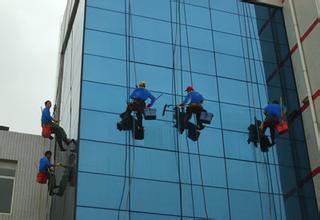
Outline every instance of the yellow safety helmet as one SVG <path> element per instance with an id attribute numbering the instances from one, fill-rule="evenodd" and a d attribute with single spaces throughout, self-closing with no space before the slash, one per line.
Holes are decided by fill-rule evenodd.
<path id="1" fill-rule="evenodd" d="M 144 81 L 140 81 L 138 85 L 140 87 L 141 87 L 145 88 L 146 86 L 146 82 Z"/>

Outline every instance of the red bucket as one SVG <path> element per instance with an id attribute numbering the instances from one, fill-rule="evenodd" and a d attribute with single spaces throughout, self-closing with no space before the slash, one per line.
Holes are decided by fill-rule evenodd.
<path id="1" fill-rule="evenodd" d="M 44 125 L 46 126 L 42 127 L 42 136 L 46 138 L 50 138 L 51 136 L 52 130 L 50 126 L 48 125 Z"/>
<path id="2" fill-rule="evenodd" d="M 48 177 L 46 173 L 42 172 L 38 172 L 36 177 L 36 181 L 41 184 L 46 184 Z"/>
<path id="3" fill-rule="evenodd" d="M 283 134 L 287 132 L 288 130 L 288 125 L 286 121 L 284 121 L 282 122 L 277 124 L 276 126 L 276 130 L 277 130 L 279 134 Z"/>

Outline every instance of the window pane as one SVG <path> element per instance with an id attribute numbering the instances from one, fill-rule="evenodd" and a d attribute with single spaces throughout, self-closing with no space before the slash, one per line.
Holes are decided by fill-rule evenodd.
<path id="1" fill-rule="evenodd" d="M 191 59 L 191 70 L 193 71 L 201 73 L 205 73 L 208 74 L 213 75 L 215 74 L 214 61 L 214 57 L 213 53 L 205 51 L 193 49 L 190 49 Z M 187 50 L 185 47 L 184 52 Z M 189 67 L 187 67 L 188 69 L 186 70 L 190 70 Z"/>
<path id="2" fill-rule="evenodd" d="M 178 184 L 167 183 L 161 182 L 149 181 L 134 179 L 132 182 L 132 187 L 131 191 L 132 197 L 131 196 L 132 204 L 132 209 L 135 211 L 157 213 L 179 215 L 180 211 L 179 186 Z"/>
<path id="3" fill-rule="evenodd" d="M 125 220 L 129 219 L 129 214 L 128 212 L 112 210 L 104 209 L 93 208 L 81 207 L 77 207 L 76 219 L 79 220 L 89 220 L 87 219 L 100 220 L 104 219 L 113 220 L 117 220 L 119 215 L 119 217 L 120 219 Z"/>
<path id="4" fill-rule="evenodd" d="M 240 35 L 240 28 L 238 15 L 236 15 L 219 11 L 211 10 L 212 16 L 213 31 L 214 30 L 228 33 Z"/>
<path id="5" fill-rule="evenodd" d="M 121 87 L 97 83 L 83 81 L 82 92 L 82 104 L 83 108 L 89 109 L 109 112 L 116 113 L 121 113 L 125 111 L 126 107 L 126 100 L 128 89 Z M 106 98 L 91 98 L 94 97 L 101 97 L 101 96 Z M 129 91 L 130 93 L 130 88 Z"/>
<path id="6" fill-rule="evenodd" d="M 125 6 L 125 1 L 123 0 L 107 0 L 109 1 L 101 0 L 87 0 L 87 5 L 90 6 L 99 7 L 99 8 L 115 10 L 124 12 Z"/>
<path id="7" fill-rule="evenodd" d="M 230 197 L 231 219 L 244 220 L 253 219 L 258 220 L 262 219 L 262 212 L 260 204 L 260 197 L 259 193 L 230 190 L 229 193 Z"/>
<path id="8" fill-rule="evenodd" d="M 132 30 L 131 35 L 135 36 L 136 37 L 142 38 L 170 43 L 172 42 L 171 35 L 171 26 L 169 22 L 161 21 L 147 18 L 138 16 L 132 16 Z"/>
<path id="9" fill-rule="evenodd" d="M 248 94 L 248 90 L 247 83 L 239 81 L 226 79 L 220 78 L 219 81 L 220 95 L 221 101 L 228 103 L 238 104 L 243 105 L 249 105 Z"/>
<path id="10" fill-rule="evenodd" d="M 134 61 L 137 61 L 150 64 L 163 66 L 166 67 L 172 67 L 172 45 L 168 44 L 161 43 L 138 39 L 133 39 L 134 41 L 134 45 L 132 44 L 131 43 L 131 47 L 135 46 L 135 60 L 131 59 Z M 131 50 L 132 52 L 132 47 Z"/>
<path id="11" fill-rule="evenodd" d="M 120 204 L 123 187 L 124 181 L 125 181 L 123 177 L 118 177 L 105 175 L 91 174 L 80 172 L 78 174 L 77 204 L 77 205 L 84 206 L 105 208 L 118 209 Z M 125 195 L 123 204 L 122 208 L 124 208 L 124 204 L 126 204 L 127 194 L 128 194 L 127 189 L 128 182 L 126 179 Z M 107 187 L 111 185 L 113 187 Z"/>
<path id="12" fill-rule="evenodd" d="M 95 56 L 88 55 L 84 55 L 83 74 L 83 78 L 84 80 L 93 81 L 104 83 L 116 84 L 117 85 L 123 85 L 123 87 L 126 83 L 126 63 L 123 61 Z"/>
<path id="13" fill-rule="evenodd" d="M 137 177 L 143 178 L 160 180 L 177 182 L 179 181 L 178 177 L 177 160 L 175 152 L 169 152 L 156 150 L 144 149 L 140 148 L 136 148 L 132 151 L 134 151 L 134 160 L 132 157 L 134 169 L 134 176 Z M 148 166 L 145 165 L 148 164 Z"/>
<path id="14" fill-rule="evenodd" d="M 12 179 L 8 179 L 0 178 L 0 213 L 9 213 L 11 212 L 11 208 L 13 188 L 14 180 Z"/>
<path id="15" fill-rule="evenodd" d="M 105 56 L 114 58 L 123 59 L 125 58 L 125 38 L 122 36 L 111 34 L 94 31 L 88 30 L 86 30 L 85 35 L 85 46 L 84 50 L 86 54 L 87 53 L 95 55 Z"/>
<path id="16" fill-rule="evenodd" d="M 121 34 L 125 34 L 125 17 L 122 13 L 109 11 L 104 10 L 95 8 L 87 7 L 87 9 L 86 14 L 87 12 L 86 21 L 86 28 L 94 29 L 96 30 L 110 32 Z M 112 22 L 116 20 L 118 22 Z"/>
<path id="17" fill-rule="evenodd" d="M 86 110 L 81 110 L 81 115 L 80 134 L 80 138 L 85 139 L 101 141 L 105 141 L 123 144 L 125 143 L 125 132 L 119 132 L 116 128 L 116 122 L 121 119 L 118 115 Z"/>
<path id="18" fill-rule="evenodd" d="M 217 9 L 229 12 L 238 13 L 238 9 L 237 2 L 236 0 L 222 0 L 224 1 L 218 0 L 210 0 L 211 9 L 212 8 Z"/>
<path id="19" fill-rule="evenodd" d="M 215 45 L 215 49 L 217 52 L 224 53 L 232 55 L 241 56 L 243 56 L 243 51 L 241 42 L 241 38 L 238 36 L 227 34 L 216 32 L 214 32 Z"/>
<path id="20" fill-rule="evenodd" d="M 190 216 L 194 216 L 198 219 L 206 219 L 205 204 L 208 214 L 208 219 L 229 219 L 228 201 L 228 197 L 227 192 L 225 189 L 212 188 L 199 186 L 193 186 L 192 189 L 190 185 L 182 185 L 183 197 L 183 202 L 182 200 L 183 207 L 183 211 L 184 215 Z M 203 190 L 205 194 L 205 201 L 204 203 Z M 194 205 L 192 207 L 192 200 Z M 194 211 L 192 210 L 194 206 Z"/>
<path id="21" fill-rule="evenodd" d="M 124 172 L 125 158 L 127 147 L 123 145 L 118 145 L 106 143 L 101 143 L 92 141 L 88 141 L 80 140 L 80 153 L 87 156 L 83 157 L 79 162 L 79 171 L 83 171 L 97 173 L 101 173 L 117 175 L 125 175 Z"/>
<path id="22" fill-rule="evenodd" d="M 156 0 L 133 0 L 131 4 L 132 4 L 132 13 L 135 14 L 149 17 L 154 18 L 170 21 L 170 5 L 169 0 L 164 0 L 160 1 Z"/>
<path id="23" fill-rule="evenodd" d="M 7 176 L 14 177 L 15 175 L 15 169 L 12 169 L 0 168 L 0 176 Z"/>
<path id="24" fill-rule="evenodd" d="M 213 156 L 223 157 L 223 148 L 221 131 L 217 129 L 213 129 L 208 127 L 202 131 L 199 139 L 198 142 L 194 142 L 189 139 L 188 140 L 186 134 L 184 133 L 179 141 L 180 145 L 180 150 L 183 152 L 188 152 L 188 145 L 190 153 L 198 154 L 198 143 L 199 145 L 200 154 L 204 155 Z"/>
<path id="25" fill-rule="evenodd" d="M 231 56 L 223 54 L 217 53 L 216 54 L 217 70 L 217 74 L 220 76 L 237 79 L 243 80 L 247 80 L 246 71 L 245 66 L 244 59 L 240 57 Z"/>
<path id="26" fill-rule="evenodd" d="M 223 128 L 227 129 L 240 131 L 248 133 L 247 132 L 247 127 L 252 123 L 250 120 L 250 113 L 248 108 L 244 107 L 231 105 L 225 104 L 221 104 L 222 120 L 223 124 Z"/>
<path id="27" fill-rule="evenodd" d="M 172 92 L 172 79 L 173 81 L 172 69 L 159 67 L 155 66 L 147 65 L 136 63 L 131 63 L 131 70 L 133 75 L 134 71 L 135 67 L 136 68 L 137 78 L 133 77 L 131 79 L 131 85 L 133 86 L 138 82 L 142 80 L 146 81 L 148 89 L 152 91 L 157 91 L 161 92 L 170 93 Z M 159 98 L 163 100 L 163 97 Z"/>
<path id="28" fill-rule="evenodd" d="M 248 145 L 250 144 L 247 143 L 248 135 L 247 133 L 234 132 L 230 131 L 224 131 L 224 141 L 225 145 L 226 155 L 229 158 L 239 159 L 246 160 L 255 161 L 255 156 L 260 150 L 259 148 L 255 148 L 253 144 Z"/>
<path id="29" fill-rule="evenodd" d="M 251 162 L 247 162 L 234 160 L 227 160 L 227 170 L 229 187 L 232 188 L 237 189 L 248 190 L 259 191 L 257 176 L 257 171 L 256 164 Z"/>
<path id="30" fill-rule="evenodd" d="M 211 28 L 209 11 L 208 9 L 200 7 L 190 5 L 186 5 L 185 8 L 186 8 L 187 20 L 187 24 L 190 25 L 194 26 L 199 27 L 210 29 Z M 183 23 L 185 23 L 184 20 L 183 18 Z M 181 10 L 182 12 L 182 9 Z"/>
<path id="31" fill-rule="evenodd" d="M 188 29 L 189 45 L 186 46 L 202 49 L 207 50 L 213 51 L 212 34 L 211 30 L 207 30 L 190 26 Z M 185 27 L 184 28 L 185 30 Z"/>
<path id="32" fill-rule="evenodd" d="M 209 186 L 226 187 L 226 179 L 224 170 L 224 162 L 221 158 L 217 158 L 202 156 L 200 156 L 201 165 L 201 172 L 200 170 L 199 156 L 197 155 L 180 154 L 181 170 L 181 180 L 183 183 L 201 185 Z M 202 171 L 202 181 L 201 178 L 201 173 Z M 190 175 L 190 171 L 191 173 L 193 175 Z"/>

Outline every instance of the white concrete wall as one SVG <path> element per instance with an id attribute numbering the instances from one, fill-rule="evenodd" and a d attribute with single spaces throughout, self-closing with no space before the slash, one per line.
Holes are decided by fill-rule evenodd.
<path id="1" fill-rule="evenodd" d="M 12 206 L 12 211 L 11 215 L 4 214 L 0 214 L 0 220 L 44 220 L 49 219 L 50 203 L 50 198 L 47 193 L 47 185 L 38 184 L 36 181 L 36 175 L 37 173 L 39 160 L 45 151 L 53 148 L 53 141 L 51 143 L 40 136 L 4 131 L 0 131 L 0 159 L 17 160 L 17 165 L 14 188 L 14 192 Z"/>

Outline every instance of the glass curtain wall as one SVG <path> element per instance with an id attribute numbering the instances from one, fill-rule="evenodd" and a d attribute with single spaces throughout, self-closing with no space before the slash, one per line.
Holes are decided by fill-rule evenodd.
<path id="1" fill-rule="evenodd" d="M 292 84 L 271 84 L 266 80 L 271 72 L 279 66 L 280 59 L 273 50 L 288 51 L 288 47 L 281 10 L 255 6 L 235 0 L 86 0 L 85 29 L 80 118 L 80 143 L 76 211 L 76 219 L 173 219 L 234 219 L 238 220 L 259 219 L 312 219 L 316 212 L 315 204 L 312 183 L 306 192 L 300 192 L 288 197 L 287 192 L 297 188 L 301 171 L 309 173 L 308 156 L 304 157 L 304 163 L 296 164 L 296 148 L 294 144 L 299 143 L 299 149 L 305 152 L 304 135 L 290 129 L 290 133 L 278 138 L 276 145 L 265 152 L 247 143 L 249 125 L 254 122 L 254 118 L 263 119 L 263 107 L 272 99 L 282 99 L 291 111 L 298 104 L 295 86 L 289 59 L 287 67 Z M 214 114 L 213 123 L 202 130 L 198 142 L 193 142 L 174 128 L 172 111 L 161 115 L 164 104 L 177 105 L 183 100 L 184 88 L 190 84 L 205 97 L 204 108 Z M 125 110 L 130 94 L 140 80 L 145 80 L 148 88 L 156 97 L 162 95 L 153 106 L 157 109 L 157 121 L 144 121 L 145 135 L 144 140 L 133 140 L 131 132 L 117 131 L 116 126 L 120 114 Z M 271 33 L 260 33 L 263 23 L 276 26 Z M 275 34 L 282 40 L 275 40 Z"/>

